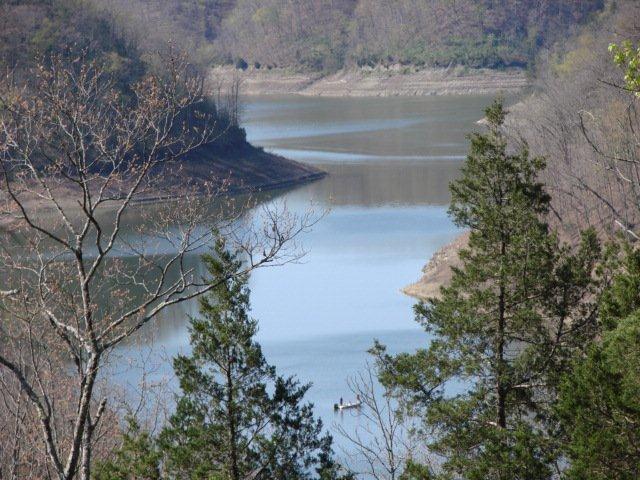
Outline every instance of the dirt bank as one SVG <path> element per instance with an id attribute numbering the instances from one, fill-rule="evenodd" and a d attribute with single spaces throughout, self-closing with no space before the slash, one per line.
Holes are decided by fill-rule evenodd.
<path id="1" fill-rule="evenodd" d="M 238 148 L 224 155 L 214 149 L 202 148 L 194 155 L 182 161 L 169 164 L 153 171 L 149 178 L 149 186 L 142 188 L 136 197 L 134 202 L 143 203 L 182 198 L 186 195 L 215 195 L 217 191 L 229 195 L 259 192 L 289 187 L 320 179 L 327 173 L 313 166 L 293 161 L 247 144 L 242 148 Z M 77 208 L 76 200 L 81 193 L 73 189 L 67 182 L 54 182 L 49 185 L 59 185 L 51 188 L 53 193 L 62 208 Z M 0 188 L 0 230 L 10 230 L 19 226 L 15 216 L 10 213 L 15 209 L 5 190 Z M 32 213 L 41 214 L 54 207 L 51 202 L 41 198 L 21 196 L 27 209 Z M 108 194 L 114 198 L 122 194 L 118 191 L 113 191 Z M 126 182 L 121 185 L 125 191 L 129 187 Z"/>
<path id="2" fill-rule="evenodd" d="M 241 81 L 241 93 L 248 95 L 291 94 L 338 97 L 407 96 L 447 95 L 454 94 L 491 94 L 499 92 L 512 93 L 520 91 L 528 86 L 528 81 L 525 71 L 517 69 L 500 71 L 487 69 L 466 69 L 461 67 L 433 69 L 421 69 L 399 66 L 389 67 L 348 69 L 326 76 L 310 73 L 297 73 L 281 69 L 249 68 L 245 72 L 231 67 L 217 67 L 211 70 L 210 79 L 212 87 L 225 92 L 235 80 Z"/>
<path id="3" fill-rule="evenodd" d="M 205 183 L 209 186 L 217 187 L 224 182 L 227 187 L 226 191 L 232 193 L 241 193 L 262 191 L 286 187 L 321 178 L 327 173 L 311 165 L 298 162 L 267 152 L 262 149 L 246 144 L 244 148 L 236 149 L 232 153 L 225 154 L 203 151 L 199 153 L 197 158 L 182 163 L 175 181 L 179 191 L 182 179 L 196 185 Z"/>
<path id="4" fill-rule="evenodd" d="M 426 300 L 429 298 L 437 298 L 440 294 L 440 287 L 449 283 L 452 276 L 451 267 L 460 266 L 460 261 L 458 252 L 468 244 L 469 236 L 468 232 L 461 235 L 451 242 L 438 250 L 423 269 L 423 275 L 420 280 L 404 288 L 402 292 L 420 300 Z"/>

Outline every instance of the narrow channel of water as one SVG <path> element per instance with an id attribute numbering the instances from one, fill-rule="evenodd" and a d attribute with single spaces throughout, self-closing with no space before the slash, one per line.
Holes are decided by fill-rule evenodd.
<path id="1" fill-rule="evenodd" d="M 277 199 L 296 212 L 304 212 L 312 201 L 331 212 L 302 240 L 308 253 L 301 263 L 256 271 L 251 280 L 253 314 L 260 322 L 259 339 L 268 358 L 284 374 L 295 375 L 302 381 L 314 383 L 308 395 L 328 428 L 338 422 L 351 429 L 358 424 L 358 416 L 333 414 L 333 405 L 340 397 L 351 398 L 346 381 L 367 365 L 367 350 L 376 338 L 387 344 L 392 352 L 410 351 L 426 344 L 428 338 L 413 321 L 412 300 L 401 293 L 399 289 L 418 278 L 422 266 L 437 248 L 451 240 L 458 232 L 447 216 L 448 183 L 455 178 L 467 149 L 466 136 L 493 98 L 485 96 L 407 98 L 312 98 L 289 96 L 246 99 L 243 121 L 250 142 L 287 157 L 319 166 L 330 174 L 325 179 L 296 188 Z M 191 303 L 164 313 L 154 325 L 154 346 L 167 358 L 188 347 L 187 314 L 196 314 L 197 304 Z M 161 362 L 154 375 L 170 374 L 170 364 Z M 123 354 L 130 355 L 145 345 L 129 344 Z M 337 446 L 349 448 L 342 439 L 336 437 Z M 133 381 L 135 374 L 127 373 L 121 378 Z"/>

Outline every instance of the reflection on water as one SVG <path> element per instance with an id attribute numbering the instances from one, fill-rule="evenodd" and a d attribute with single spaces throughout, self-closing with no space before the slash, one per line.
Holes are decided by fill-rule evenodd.
<path id="1" fill-rule="evenodd" d="M 423 163 L 411 161 L 393 164 L 372 162 L 364 165 L 349 163 L 340 163 L 318 164 L 318 166 L 330 174 L 325 178 L 291 194 L 290 196 L 301 201 L 307 196 L 316 199 L 327 199 L 331 206 L 346 206 L 353 205 L 370 206 L 393 205 L 400 206 L 425 205 L 443 205 L 449 201 L 448 185 L 458 172 L 459 161 L 429 161 L 428 169 Z"/>
<path id="2" fill-rule="evenodd" d="M 466 134 L 473 128 L 491 98 L 484 96 L 468 97 L 319 98 L 290 97 L 258 97 L 249 100 L 243 113 L 244 123 L 249 139 L 268 150 L 286 157 L 316 165 L 329 173 L 328 177 L 294 193 L 292 197 L 301 202 L 311 197 L 323 201 L 330 201 L 333 206 L 352 205 L 366 206 L 387 205 L 443 205 L 449 202 L 448 185 L 456 176 L 467 149 Z"/>
<path id="3" fill-rule="evenodd" d="M 320 166 L 330 174 L 323 180 L 291 190 L 281 197 L 294 212 L 304 212 L 312 200 L 332 210 L 302 241 L 309 252 L 301 263 L 259 270 L 251 278 L 253 314 L 260 322 L 259 337 L 269 361 L 285 374 L 296 374 L 302 382 L 314 382 L 308 396 L 328 426 L 339 420 L 349 426 L 359 421 L 350 415 L 335 416 L 332 407 L 339 397 L 350 398 L 346 379 L 364 367 L 374 336 L 388 345 L 391 351 L 411 351 L 429 340 L 412 319 L 412 300 L 399 292 L 402 287 L 415 279 L 429 256 L 458 233 L 446 215 L 449 182 L 455 178 L 468 145 L 465 138 L 492 99 L 488 97 L 460 97 L 353 99 L 310 98 L 291 96 L 248 99 L 243 116 L 249 140 L 271 151 Z M 145 335 L 153 334 L 154 342 L 168 357 L 188 348 L 187 318 L 197 313 L 197 304 L 193 302 L 167 310 Z M 134 356 L 140 346 L 129 344 L 119 353 Z M 134 381 L 135 373 L 123 371 L 121 380 Z M 164 363 L 159 373 L 170 373 L 170 365 Z"/>
<path id="4" fill-rule="evenodd" d="M 401 156 L 429 156 L 461 154 L 466 153 L 464 138 L 476 120 L 482 117 L 483 109 L 491 99 L 483 96 L 445 97 L 338 98 L 287 97 L 254 97 L 249 100 L 243 114 L 243 122 L 250 140 L 268 148 L 283 148 L 396 157 Z"/>

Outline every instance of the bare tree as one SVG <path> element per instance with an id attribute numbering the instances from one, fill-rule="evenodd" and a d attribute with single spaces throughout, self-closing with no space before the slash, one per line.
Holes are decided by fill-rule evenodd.
<path id="1" fill-rule="evenodd" d="M 581 131 L 586 141 L 593 150 L 601 171 L 605 174 L 608 181 L 605 188 L 599 191 L 591 186 L 589 182 L 579 179 L 580 186 L 594 196 L 608 211 L 614 224 L 626 234 L 636 240 L 640 240 L 637 222 L 640 220 L 640 158 L 638 154 L 640 146 L 640 138 L 637 137 L 640 120 L 635 99 L 630 98 L 630 102 L 622 112 L 615 125 L 611 125 L 607 119 L 599 118 L 589 111 L 581 112 L 580 119 Z"/>
<path id="2" fill-rule="evenodd" d="M 242 113 L 242 104 L 240 97 L 242 87 L 243 79 L 237 71 L 232 77 L 220 77 L 214 74 L 208 80 L 208 89 L 211 93 L 209 94 L 215 99 L 218 110 L 228 117 L 229 123 L 234 126 L 240 125 Z"/>
<path id="3" fill-rule="evenodd" d="M 45 454 L 39 478 L 88 480 L 107 409 L 108 395 L 99 395 L 100 373 L 114 348 L 128 339 L 168 307 L 193 298 L 215 288 L 198 272 L 196 256 L 220 232 L 246 254 L 246 271 L 265 265 L 294 261 L 300 254 L 294 238 L 308 227 L 311 216 L 296 217 L 283 210 L 265 208 L 261 227 L 228 215 L 235 210 L 225 200 L 225 180 L 213 178 L 190 182 L 181 168 L 197 150 L 221 136 L 221 128 L 203 107 L 202 80 L 180 56 L 169 56 L 163 76 L 149 76 L 124 93 L 117 90 L 101 66 L 81 58 L 68 61 L 55 57 L 40 65 L 29 88 L 3 88 L 0 103 L 0 225 L 12 227 L 0 240 L 0 277 L 3 283 L 0 301 L 0 376 L 3 399 L 15 422 L 30 421 L 29 434 Z M 180 202 L 158 204 L 158 198 L 180 195 Z M 206 195 L 217 195 L 218 201 L 199 201 Z"/>
<path id="4" fill-rule="evenodd" d="M 640 11 L 640 6 L 636 2 L 622 1 L 608 15 L 607 21 L 584 30 L 580 36 L 571 39 L 555 53 L 540 59 L 539 90 L 530 98 L 514 107 L 508 121 L 516 136 L 525 138 L 533 153 L 548 157 L 548 167 L 544 179 L 553 196 L 553 206 L 561 232 L 576 239 L 580 230 L 592 225 L 607 236 L 622 231 L 630 237 L 637 237 L 640 218 L 640 160 L 638 156 L 640 118 L 638 114 L 638 101 L 631 93 L 620 87 L 624 84 L 623 71 L 615 67 L 607 45 L 627 39 L 640 42 L 640 35 L 636 20 Z"/>
<path id="5" fill-rule="evenodd" d="M 57 478 L 48 466 L 46 448 L 42 440 L 40 421 L 30 405 L 29 398 L 11 372 L 5 369 L 0 369 L 0 478 L 11 480 L 36 480 Z M 40 377 L 43 382 L 56 390 L 55 397 L 50 397 L 55 403 L 55 413 L 52 417 L 58 437 L 63 442 L 68 442 L 72 425 L 67 419 L 73 418 L 76 407 L 74 379 L 65 372 L 41 368 Z M 106 457 L 116 447 L 120 434 L 119 413 L 110 402 L 94 432 L 93 453 L 98 458 Z"/>
<path id="6" fill-rule="evenodd" d="M 342 425 L 335 426 L 337 433 L 347 440 L 351 446 L 355 449 L 355 453 L 344 452 L 351 456 L 352 463 L 350 469 L 360 475 L 377 480 L 397 480 L 403 472 L 408 461 L 413 458 L 415 447 L 411 444 L 409 428 L 405 420 L 394 407 L 392 396 L 387 391 L 381 394 L 378 390 L 375 370 L 368 364 L 365 370 L 349 381 L 350 390 L 360 399 L 361 407 L 356 412 L 358 424 L 353 431 L 349 431 Z"/>

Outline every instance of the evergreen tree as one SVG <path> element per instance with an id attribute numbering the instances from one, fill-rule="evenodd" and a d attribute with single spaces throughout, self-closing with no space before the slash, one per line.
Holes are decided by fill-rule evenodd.
<path id="1" fill-rule="evenodd" d="M 602 294 L 600 301 L 600 310 L 599 314 L 600 328 L 602 332 L 613 330 L 621 320 L 625 319 L 640 309 L 640 249 L 635 249 L 629 243 L 624 242 L 616 244 L 612 244 L 608 250 L 605 266 L 608 271 L 613 272 L 611 281 Z"/>
<path id="2" fill-rule="evenodd" d="M 556 408 L 565 438 L 564 449 L 571 464 L 565 475 L 568 479 L 619 480 L 632 480 L 640 477 L 640 260 L 640 251 L 624 243 L 621 256 L 618 248 L 614 246 L 608 267 L 615 271 L 612 281 L 601 297 L 600 320 L 602 335 L 590 343 L 586 355 L 575 358 L 573 368 L 564 375 Z"/>
<path id="3" fill-rule="evenodd" d="M 543 159 L 530 157 L 526 148 L 511 154 L 502 130 L 506 112 L 498 101 L 486 110 L 488 133 L 471 135 L 470 153 L 462 170 L 462 178 L 451 185 L 452 199 L 450 213 L 457 225 L 470 230 L 469 246 L 460 253 L 462 267 L 454 269 L 451 284 L 441 289 L 441 297 L 416 306 L 417 319 L 433 337 L 429 347 L 412 354 L 388 355 L 382 345 L 376 344 L 373 350 L 382 368 L 381 382 L 397 392 L 403 409 L 424 419 L 421 431 L 431 450 L 445 458 L 440 473 L 444 478 L 489 479 L 509 480 L 550 478 L 550 463 L 555 455 L 549 435 L 547 405 L 557 379 L 550 373 L 566 365 L 571 344 L 595 322 L 594 310 L 587 307 L 584 300 L 592 287 L 592 271 L 598 255 L 598 244 L 592 232 L 585 234 L 581 247 L 575 255 L 560 245 L 545 221 L 551 199 L 537 178 L 545 165 Z"/>
<path id="4" fill-rule="evenodd" d="M 92 478 L 96 480 L 161 480 L 160 466 L 161 458 L 161 453 L 157 447 L 155 440 L 150 434 L 142 429 L 134 417 L 127 418 L 128 428 L 123 437 L 122 444 L 115 452 L 110 460 L 99 462 L 95 466 Z"/>
<path id="5" fill-rule="evenodd" d="M 178 356 L 174 362 L 175 372 L 180 382 L 181 393 L 178 398 L 176 411 L 160 436 L 160 443 L 165 455 L 165 469 L 172 478 L 229 480 L 254 479 L 275 479 L 290 480 L 314 478 L 314 473 L 323 479 L 338 478 L 338 468 L 332 459 L 330 436 L 321 436 L 322 422 L 314 418 L 311 404 L 302 402 L 309 385 L 300 385 L 295 379 L 278 377 L 275 369 L 266 362 L 260 346 L 254 339 L 257 332 L 257 322 L 249 316 L 249 293 L 246 276 L 239 275 L 241 262 L 236 255 L 227 251 L 221 239 L 216 245 L 214 255 L 205 255 L 204 260 L 216 286 L 211 295 L 200 300 L 201 317 L 191 319 L 191 343 L 193 350 L 190 356 Z"/>
<path id="6" fill-rule="evenodd" d="M 640 478 L 640 311 L 619 322 L 615 329 L 605 334 L 602 341 L 592 345 L 586 358 L 576 362 L 575 368 L 565 378 L 557 408 L 567 434 L 566 452 L 570 465 L 565 478 L 579 480 L 583 479 L 598 480 L 630 480 Z"/>

